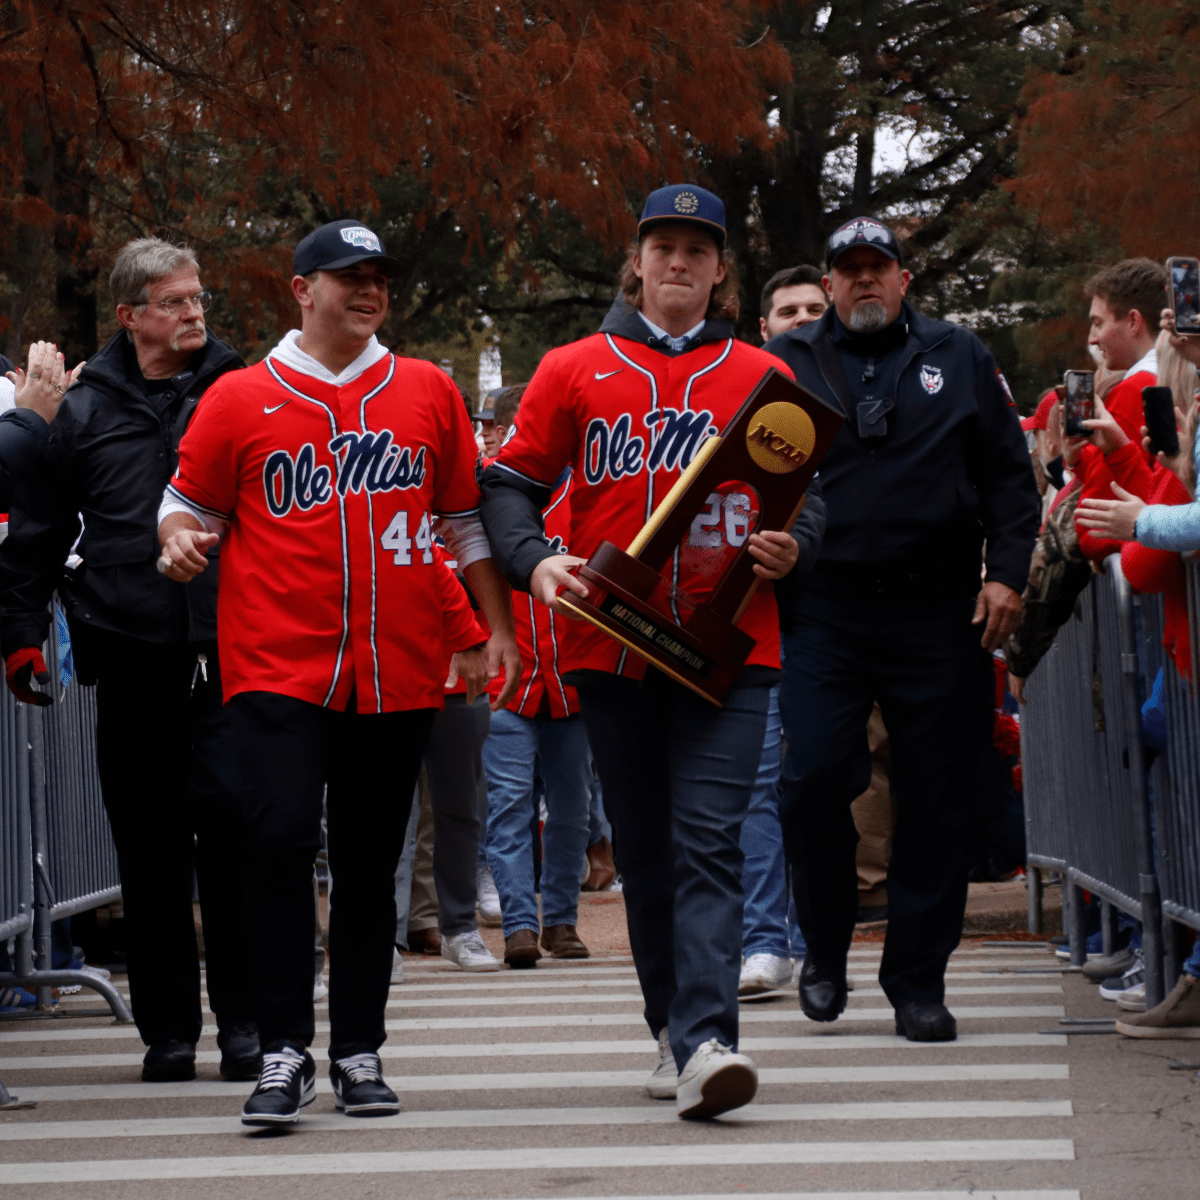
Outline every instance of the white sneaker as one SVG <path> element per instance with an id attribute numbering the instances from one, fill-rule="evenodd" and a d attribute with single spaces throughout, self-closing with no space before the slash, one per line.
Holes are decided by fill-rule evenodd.
<path id="1" fill-rule="evenodd" d="M 1120 993 L 1116 998 L 1117 1004 L 1122 1010 L 1132 1012 L 1146 1012 L 1146 994 L 1144 982 L 1133 986 Z"/>
<path id="2" fill-rule="evenodd" d="M 322 975 L 319 974 L 314 977 L 314 990 L 313 994 L 314 1002 L 327 999 L 328 995 L 328 989 Z"/>
<path id="3" fill-rule="evenodd" d="M 758 996 L 779 990 L 787 985 L 792 977 L 792 963 L 789 957 L 765 953 L 757 953 L 751 955 L 742 966 L 738 987 L 738 999 Z"/>
<path id="4" fill-rule="evenodd" d="M 670 1044 L 668 1027 L 664 1027 L 660 1032 L 658 1040 L 658 1063 L 645 1085 L 648 1096 L 653 1099 L 674 1099 L 676 1094 L 678 1071 Z"/>
<path id="5" fill-rule="evenodd" d="M 489 927 L 498 927 L 502 925 L 502 912 L 497 889 L 490 869 L 485 867 L 479 870 L 477 878 L 477 903 L 481 923 Z"/>
<path id="6" fill-rule="evenodd" d="M 483 942 L 478 930 L 470 930 L 461 934 L 442 938 L 441 956 L 465 971 L 472 972 L 488 972 L 501 970 L 503 964 L 489 952 Z"/>
<path id="7" fill-rule="evenodd" d="M 712 1117 L 748 1104 L 756 1094 L 758 1078 L 755 1064 L 748 1056 L 737 1054 L 714 1038 L 704 1043 L 691 1057 L 678 1077 L 676 1101 L 678 1115 L 683 1118 L 696 1119 Z"/>
<path id="8" fill-rule="evenodd" d="M 403 959 L 398 947 L 394 947 L 394 953 L 390 981 L 392 985 L 404 983 L 404 972 Z"/>

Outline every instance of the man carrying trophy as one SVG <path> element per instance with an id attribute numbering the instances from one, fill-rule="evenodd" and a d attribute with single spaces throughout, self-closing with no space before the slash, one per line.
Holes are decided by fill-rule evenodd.
<path id="1" fill-rule="evenodd" d="M 513 585 L 567 616 L 590 591 L 577 572 L 603 540 L 625 547 L 637 536 L 706 440 L 721 432 L 770 367 L 791 375 L 778 360 L 733 337 L 738 308 L 736 267 L 725 245 L 725 209 L 719 197 L 692 184 L 655 190 L 647 200 L 613 306 L 596 334 L 546 355 L 525 392 L 515 431 L 483 478 L 483 517 L 497 563 Z M 614 831 L 614 856 L 624 882 L 631 946 L 660 1060 L 646 1086 L 651 1097 L 676 1100 L 680 1117 L 709 1117 L 749 1102 L 758 1086 L 754 1063 L 737 1052 L 743 856 L 737 841 L 762 749 L 770 687 L 779 677 L 779 613 L 769 584 L 755 591 L 734 619 L 750 651 L 719 706 L 634 654 L 636 637 L 621 638 L 580 620 L 568 626 L 563 677 L 575 685 Z M 781 579 L 797 563 L 797 542 L 789 532 L 756 532 L 751 488 L 713 491 L 663 570 L 661 608 L 666 629 L 678 632 L 713 584 L 710 558 L 727 562 L 746 544 L 759 582 Z M 570 548 L 584 557 L 555 554 L 542 535 L 541 514 L 556 480 L 567 465 L 575 471 Z"/>

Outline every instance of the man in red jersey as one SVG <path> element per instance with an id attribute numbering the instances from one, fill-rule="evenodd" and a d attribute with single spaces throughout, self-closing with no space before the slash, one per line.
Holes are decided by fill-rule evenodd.
<path id="1" fill-rule="evenodd" d="M 441 709 L 447 657 L 434 533 L 444 535 L 493 630 L 486 645 L 463 649 L 464 674 L 478 680 L 503 668 L 513 687 L 520 676 L 508 590 L 493 565 L 478 514 L 474 440 L 462 401 L 450 380 L 432 364 L 394 357 L 374 337 L 388 309 L 387 279 L 400 269 L 373 232 L 354 220 L 323 225 L 300 242 L 294 256 L 292 285 L 303 319 L 261 363 L 209 391 L 180 447 L 180 463 L 160 508 L 161 570 L 185 583 L 203 570 L 219 539 L 223 544 L 218 629 L 244 824 L 246 918 L 255 961 L 263 1071 L 242 1115 L 246 1125 L 286 1125 L 315 1097 L 315 1067 L 307 1048 L 313 1037 L 311 880 L 326 785 L 330 868 L 338 884 L 331 912 L 330 1071 L 337 1106 L 354 1115 L 396 1112 L 399 1102 L 383 1081 L 379 1060 L 396 928 L 393 883 L 417 774 L 435 710 Z"/>
<path id="2" fill-rule="evenodd" d="M 553 609 L 559 590 L 586 591 L 571 571 L 605 539 L 627 546 L 709 435 L 719 433 L 769 367 L 790 372 L 782 363 L 732 336 L 737 309 L 736 267 L 725 249 L 724 205 L 714 194 L 691 184 L 659 188 L 648 198 L 616 301 L 597 334 L 547 354 L 525 392 L 514 432 L 484 476 L 484 519 L 498 562 L 511 582 Z M 659 1041 L 659 1063 L 646 1087 L 654 1098 L 675 1098 L 680 1116 L 707 1117 L 747 1103 L 756 1091 L 757 1073 L 750 1059 L 737 1053 L 743 855 L 737 842 L 762 751 L 770 685 L 779 679 L 779 620 L 773 589 L 761 588 L 747 606 L 739 626 L 756 640 L 744 670 L 719 709 L 661 674 L 589 623 L 565 627 L 564 678 L 575 685 L 614 833 L 614 854 L 624 882 L 631 943 L 651 1032 Z M 789 533 L 750 534 L 733 501 L 715 493 L 688 535 L 693 545 L 749 545 L 762 580 L 780 579 L 796 564 L 797 542 Z M 543 536 L 541 515 L 557 479 L 566 466 L 573 467 L 570 555 L 557 555 Z M 672 580 L 681 595 L 704 592 L 677 555 Z"/>

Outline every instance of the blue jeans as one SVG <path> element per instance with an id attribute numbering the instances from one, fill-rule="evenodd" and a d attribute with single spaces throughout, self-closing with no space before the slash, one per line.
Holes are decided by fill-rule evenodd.
<path id="1" fill-rule="evenodd" d="M 506 709 L 493 715 L 490 734 L 484 744 L 483 759 L 488 791 L 487 856 L 501 902 L 505 938 L 522 929 L 539 933 L 531 826 L 534 816 L 533 786 L 535 758 L 539 757 L 548 814 L 542 834 L 542 925 L 576 924 L 581 869 L 588 843 L 591 770 L 587 736 L 581 718 L 522 717 Z"/>
<path id="2" fill-rule="evenodd" d="M 577 685 L 595 763 L 604 785 L 606 807 L 613 826 L 614 858 L 623 880 L 631 947 L 645 1003 L 645 1017 L 653 1037 L 669 1026 L 672 1052 L 680 1070 L 701 1044 L 712 1038 L 736 1048 L 738 1037 L 738 984 L 741 964 L 743 855 L 738 840 L 762 754 L 770 687 L 735 682 L 720 709 L 651 670 L 643 683 L 591 673 Z"/>
<path id="3" fill-rule="evenodd" d="M 744 905 L 742 928 L 742 953 L 747 958 L 759 952 L 786 958 L 789 952 L 786 870 L 778 808 L 778 784 L 781 761 L 781 724 L 778 685 L 770 690 L 766 732 L 754 787 L 740 835 L 740 845 L 745 857 L 743 873 Z"/>
<path id="4" fill-rule="evenodd" d="M 588 848 L 604 840 L 611 840 L 612 830 L 606 816 L 603 801 L 601 781 L 593 766 L 591 772 L 590 803 L 588 816 L 589 822 Z"/>
<path id="5" fill-rule="evenodd" d="M 1182 968 L 1183 972 L 1195 979 L 1200 978 L 1200 937 L 1198 937 L 1188 958 L 1184 963 Z"/>

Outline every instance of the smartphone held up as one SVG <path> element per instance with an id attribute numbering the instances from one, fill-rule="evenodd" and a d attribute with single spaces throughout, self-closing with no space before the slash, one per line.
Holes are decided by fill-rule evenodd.
<path id="1" fill-rule="evenodd" d="M 1092 431 L 1082 423 L 1093 418 L 1094 412 L 1094 371 L 1067 370 L 1064 375 L 1064 434 L 1069 437 L 1088 437 Z"/>
<path id="2" fill-rule="evenodd" d="M 1166 263 L 1170 281 L 1170 302 L 1175 318 L 1175 332 L 1182 335 L 1200 335 L 1200 258 L 1178 256 L 1169 258 Z"/>
<path id="3" fill-rule="evenodd" d="M 1173 456 L 1178 454 L 1180 449 L 1172 388 L 1165 386 L 1147 386 L 1142 389 L 1143 412 L 1150 443 L 1150 451 L 1156 454 L 1160 452 Z"/>

